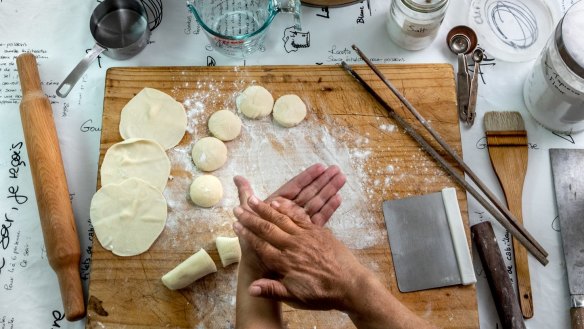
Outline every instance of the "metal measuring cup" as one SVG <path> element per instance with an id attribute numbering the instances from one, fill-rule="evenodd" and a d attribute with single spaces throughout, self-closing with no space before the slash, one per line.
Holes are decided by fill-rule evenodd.
<path id="1" fill-rule="evenodd" d="M 290 13 L 294 15 L 296 29 L 301 31 L 300 14 L 300 0 L 187 0 L 187 6 L 203 29 L 216 50 L 228 56 L 240 58 L 244 58 L 262 47 L 266 31 L 276 15 L 281 12 Z"/>
<path id="2" fill-rule="evenodd" d="M 90 30 L 96 43 L 94 46 L 65 79 L 57 89 L 56 94 L 61 97 L 66 97 L 94 60 L 102 53 L 107 56 L 113 59 L 122 60 L 130 58 L 137 54 L 147 45 L 150 36 L 150 32 L 146 10 L 139 0 L 105 0 L 96 7 L 92 14 L 90 21 Z"/>

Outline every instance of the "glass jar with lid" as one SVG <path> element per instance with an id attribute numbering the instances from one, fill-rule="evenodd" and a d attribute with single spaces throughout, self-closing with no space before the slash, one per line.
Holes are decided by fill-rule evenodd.
<path id="1" fill-rule="evenodd" d="M 418 50 L 423 49 L 430 45 L 437 35 L 440 26 L 444 18 L 448 4 L 448 0 L 393 0 L 388 13 L 386 28 L 392 41 L 401 47 L 410 50 Z"/>
<path id="2" fill-rule="evenodd" d="M 541 125 L 550 130 L 561 133 L 568 134 L 584 131 L 584 39 L 581 34 L 584 29 L 584 1 L 580 1 L 570 7 L 558 25 L 528 76 L 524 86 L 524 100 L 530 113 Z"/>

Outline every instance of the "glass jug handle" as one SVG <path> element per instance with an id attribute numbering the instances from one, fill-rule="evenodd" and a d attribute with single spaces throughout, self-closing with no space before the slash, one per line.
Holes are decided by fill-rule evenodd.
<path id="1" fill-rule="evenodd" d="M 277 12 L 292 13 L 294 16 L 295 30 L 302 30 L 301 23 L 301 14 L 300 10 L 301 0 L 272 0 L 273 5 Z"/>

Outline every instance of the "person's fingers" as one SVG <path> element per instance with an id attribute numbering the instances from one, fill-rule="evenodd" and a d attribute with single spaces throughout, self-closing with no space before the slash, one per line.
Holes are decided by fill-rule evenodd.
<path id="1" fill-rule="evenodd" d="M 233 179 L 238 191 L 238 195 L 241 207 L 242 206 L 248 207 L 247 206 L 247 201 L 250 196 L 253 195 L 253 190 L 248 180 L 243 177 L 238 175 L 233 178 Z"/>
<path id="2" fill-rule="evenodd" d="M 332 165 L 325 170 L 321 175 L 312 182 L 303 188 L 301 192 L 295 197 L 296 198 L 291 199 L 301 206 L 305 206 L 309 201 L 318 196 L 319 192 L 326 186 L 330 183 L 331 179 L 340 172 L 340 168 L 336 165 Z"/>
<path id="3" fill-rule="evenodd" d="M 281 256 L 280 251 L 266 241 L 260 238 L 251 231 L 249 230 L 239 222 L 233 222 L 233 229 L 236 234 L 240 239 L 243 242 L 249 247 L 255 251 L 264 262 L 266 264 L 272 263 L 271 260 L 278 260 Z"/>
<path id="4" fill-rule="evenodd" d="M 323 227 L 329 220 L 334 212 L 340 207 L 342 200 L 340 194 L 336 194 L 328 200 L 326 204 L 321 208 L 319 212 L 310 217 L 313 224 Z"/>
<path id="5" fill-rule="evenodd" d="M 322 174 L 326 171 L 326 167 L 322 164 L 318 163 L 311 166 L 290 180 L 277 190 L 265 200 L 271 200 L 276 197 L 279 196 L 292 200 L 296 198 L 299 194 L 304 189 L 316 180 Z"/>
<path id="6" fill-rule="evenodd" d="M 309 216 L 312 216 L 318 213 L 321 209 L 331 198 L 335 196 L 344 185 L 346 181 L 346 176 L 339 171 L 335 175 L 331 177 L 327 184 L 318 192 L 316 196 L 311 199 L 307 201 L 304 207 Z"/>
<path id="7" fill-rule="evenodd" d="M 258 214 L 262 219 L 271 223 L 276 226 L 281 230 L 289 234 L 292 234 L 298 231 L 298 225 L 289 217 L 281 213 L 273 208 L 268 204 L 259 200 L 256 196 L 251 196 L 248 200 L 248 205 L 250 206 L 251 210 Z"/>
<path id="8" fill-rule="evenodd" d="M 290 200 L 282 197 L 277 197 L 270 202 L 270 206 L 277 210 L 279 212 L 291 218 L 295 223 L 304 222 L 310 222 L 311 220 L 304 208 L 298 206 L 297 204 Z"/>
<path id="9" fill-rule="evenodd" d="M 281 219 L 266 218 L 266 214 L 258 213 L 259 216 L 253 213 L 258 208 L 256 202 L 260 202 L 253 196 L 248 199 L 253 200 L 254 204 L 250 203 L 251 211 L 247 210 L 242 207 L 236 207 L 233 212 L 235 216 L 238 220 L 240 225 L 257 236 L 259 238 L 264 241 L 279 249 L 289 241 L 289 234 L 276 225 Z M 286 217 L 284 215 L 278 214 L 282 217 Z M 287 220 L 292 224 L 291 220 Z M 262 202 L 266 207 L 269 207 Z"/>
<path id="10" fill-rule="evenodd" d="M 260 279 L 251 283 L 251 284 L 248 290 L 249 294 L 254 297 L 260 297 L 273 299 L 278 300 L 287 300 L 291 298 L 290 294 L 286 288 L 281 282 L 273 280 L 267 279 Z"/>

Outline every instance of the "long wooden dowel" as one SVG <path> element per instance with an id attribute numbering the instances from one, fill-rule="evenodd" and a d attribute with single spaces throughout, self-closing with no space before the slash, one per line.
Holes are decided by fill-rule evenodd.
<path id="1" fill-rule="evenodd" d="M 513 214 L 508 209 L 490 190 L 457 153 L 454 149 L 453 150 L 428 123 L 419 113 L 415 108 L 391 83 L 356 45 L 351 46 L 371 69 L 406 107 L 439 144 L 456 162 L 471 179 L 483 193 L 492 203 L 510 222 L 515 228 L 528 238 L 537 249 L 546 257 L 549 256 L 547 252 L 524 228 Z"/>
<path id="2" fill-rule="evenodd" d="M 459 174 L 456 171 L 412 126 L 394 111 L 392 107 L 355 72 L 343 60 L 342 66 L 380 103 L 387 112 L 390 118 L 397 122 L 410 136 L 420 144 L 424 150 L 435 159 L 442 168 L 448 173 L 488 211 L 493 215 L 498 222 L 523 244 L 526 248 L 541 264 L 546 265 L 548 261 L 545 255 L 536 248 L 534 244 L 514 226 L 510 224 L 508 220 L 499 213 L 482 195 Z"/>

